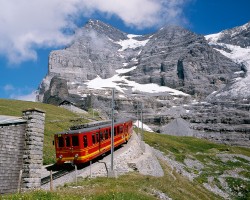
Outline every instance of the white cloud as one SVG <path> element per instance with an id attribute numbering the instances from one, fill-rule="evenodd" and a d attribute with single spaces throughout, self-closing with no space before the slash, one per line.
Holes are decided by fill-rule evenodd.
<path id="1" fill-rule="evenodd" d="M 11 98 L 14 99 L 25 101 L 31 101 L 35 102 L 36 100 L 37 91 L 33 91 L 29 94 L 23 95 L 11 95 Z"/>
<path id="2" fill-rule="evenodd" d="M 1 87 L 0 88 L 0 89 L 4 89 L 3 90 L 8 97 L 8 98 L 13 99 L 21 100 L 26 101 L 36 101 L 36 99 L 37 91 L 32 88 L 28 87 L 29 86 L 20 87 L 16 87 L 11 84 L 7 84 Z"/>
<path id="3" fill-rule="evenodd" d="M 53 47 L 67 44 L 71 41 L 71 37 L 68 35 L 63 33 L 62 30 L 66 28 L 75 29 L 74 20 L 78 17 L 82 16 L 91 18 L 95 13 L 101 13 L 108 17 L 114 15 L 124 21 L 124 23 L 135 28 L 143 28 L 155 26 L 160 26 L 166 23 L 180 23 L 182 20 L 182 10 L 185 0 L 100 0 L 17 0 L 0 0 L 0 54 L 5 55 L 11 63 L 19 63 L 26 60 L 36 60 L 37 57 L 36 48 L 41 47 Z"/>
<path id="4" fill-rule="evenodd" d="M 141 29 L 150 27 L 155 26 L 160 26 L 165 24 L 172 23 L 179 24 L 185 21 L 183 17 L 183 5 L 191 0 L 128 0 L 124 1 L 110 0 L 90 0 L 92 1 L 86 0 L 82 0 L 83 3 L 81 5 L 86 11 L 87 9 L 89 15 L 97 11 L 100 11 L 109 15 L 115 15 L 124 21 L 124 23 L 130 26 Z"/>
<path id="5" fill-rule="evenodd" d="M 9 84 L 6 84 L 3 88 L 5 92 L 13 91 L 15 89 L 13 85 Z"/>
<path id="6" fill-rule="evenodd" d="M 77 9 L 74 4 L 79 0 L 36 0 L 32 1 L 28 0 L 0 0 L 0 41 L 1 39 L 0 48 L 0 53 L 7 56 L 10 62 L 17 63 L 27 60 L 35 60 L 37 56 L 35 49 L 37 47 L 51 47 L 65 44 L 69 42 L 70 38 L 62 33 L 62 28 L 68 27 L 72 28 L 74 26 L 67 16 L 76 13 Z"/>

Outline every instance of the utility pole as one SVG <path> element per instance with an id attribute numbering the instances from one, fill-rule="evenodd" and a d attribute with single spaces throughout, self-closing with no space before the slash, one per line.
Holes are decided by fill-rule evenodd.
<path id="1" fill-rule="evenodd" d="M 139 138 L 139 103 L 137 100 L 137 125 L 138 123 L 137 128 L 137 134 Z"/>
<path id="2" fill-rule="evenodd" d="M 112 106 L 111 111 L 111 171 L 115 170 L 114 169 L 113 166 L 114 154 L 113 156 L 114 152 L 114 88 L 112 88 L 112 99 L 111 108 Z"/>
<path id="3" fill-rule="evenodd" d="M 94 104 L 93 100 L 94 102 L 93 94 L 91 94 L 91 100 L 90 98 L 91 103 L 92 113 L 92 117 L 94 120 Z"/>
<path id="4" fill-rule="evenodd" d="M 141 141 L 143 141 L 143 101 L 141 104 L 141 124 L 142 122 L 141 129 Z"/>

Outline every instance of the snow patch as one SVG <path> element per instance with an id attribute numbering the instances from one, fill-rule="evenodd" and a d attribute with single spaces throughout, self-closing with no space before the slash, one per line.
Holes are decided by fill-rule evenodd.
<path id="1" fill-rule="evenodd" d="M 234 74 L 241 74 L 245 72 L 243 71 L 236 71 L 238 72 L 234 72 Z"/>
<path id="2" fill-rule="evenodd" d="M 218 33 L 214 34 L 206 35 L 205 38 L 208 42 L 217 42 L 221 35 L 221 33 Z"/>
<path id="3" fill-rule="evenodd" d="M 129 34 L 127 35 L 128 39 L 124 40 L 121 40 L 117 42 L 116 43 L 122 46 L 121 50 L 120 48 L 119 51 L 123 51 L 129 48 L 130 48 L 134 49 L 138 47 L 145 46 L 146 44 L 149 40 L 150 39 L 139 41 L 133 38 L 135 38 L 141 35 L 138 35 Z"/>
<path id="4" fill-rule="evenodd" d="M 138 59 L 136 58 L 134 58 L 130 61 L 137 62 L 138 62 Z"/>
<path id="5" fill-rule="evenodd" d="M 123 95 L 119 95 L 120 98 L 127 98 Z"/>
<path id="6" fill-rule="evenodd" d="M 134 122 L 134 126 L 138 127 L 138 128 L 142 128 L 142 124 L 143 126 L 143 130 L 145 130 L 149 132 L 154 132 L 150 127 L 143 123 L 139 120 L 136 120 L 136 122 Z M 139 122 L 139 126 L 138 125 Z"/>
<path id="7" fill-rule="evenodd" d="M 113 75 L 113 77 L 106 79 L 102 79 L 102 78 L 98 76 L 94 79 L 87 82 L 86 83 L 87 87 L 91 89 L 104 89 L 107 87 L 115 88 L 117 90 L 123 93 L 124 93 L 124 90 L 128 90 L 123 88 L 119 85 L 124 85 L 124 83 L 128 86 L 132 88 L 132 91 L 138 91 L 142 92 L 151 93 L 167 92 L 171 95 L 174 95 L 179 96 L 177 95 L 189 96 L 189 95 L 180 91 L 164 86 L 160 86 L 156 84 L 150 83 L 152 84 L 141 84 L 134 82 L 136 81 L 131 81 L 127 80 L 125 76 L 119 76 L 119 74 Z M 122 70 L 117 70 L 117 73 L 119 72 L 120 73 L 125 71 L 122 71 L 127 69 L 120 69 Z M 133 67 L 128 70 L 134 70 L 134 67 Z"/>
<path id="8" fill-rule="evenodd" d="M 116 70 L 116 73 L 121 74 L 126 73 L 133 70 L 137 68 L 137 66 L 133 66 L 133 67 L 126 69 L 123 68 L 121 69 Z"/>

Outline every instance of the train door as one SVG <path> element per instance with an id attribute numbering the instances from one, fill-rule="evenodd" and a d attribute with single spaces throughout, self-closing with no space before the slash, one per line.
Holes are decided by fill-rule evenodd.
<path id="1" fill-rule="evenodd" d="M 78 157 L 80 146 L 79 135 L 71 135 L 71 156 Z"/>
<path id="2" fill-rule="evenodd" d="M 125 139 L 125 141 L 127 141 L 128 135 L 128 127 L 127 123 L 124 123 L 124 130 L 123 134 L 124 132 L 123 136 Z"/>
<path id="3" fill-rule="evenodd" d="M 69 154 L 71 151 L 71 139 L 69 135 L 65 134 L 62 136 L 64 137 L 65 145 L 65 149 Z"/>
<path id="4" fill-rule="evenodd" d="M 79 139 L 78 135 L 66 135 L 64 136 L 65 142 L 65 149 L 68 153 L 69 155 L 67 156 L 72 157 L 73 157 L 77 154 L 77 150 L 79 150 Z"/>
<path id="5" fill-rule="evenodd" d="M 96 132 L 96 141 L 99 145 L 98 146 L 99 152 L 100 150 L 100 139 L 99 135 L 100 137 L 100 132 Z"/>
<path id="6" fill-rule="evenodd" d="M 101 131 L 99 133 L 100 138 L 99 139 L 99 149 L 101 150 L 103 146 L 104 133 L 105 132 Z"/>

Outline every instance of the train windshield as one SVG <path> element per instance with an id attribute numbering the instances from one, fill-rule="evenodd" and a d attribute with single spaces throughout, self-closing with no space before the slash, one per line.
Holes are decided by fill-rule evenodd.
<path id="1" fill-rule="evenodd" d="M 58 137 L 58 147 L 64 147 L 64 141 L 63 137 Z"/>
<path id="2" fill-rule="evenodd" d="M 65 136 L 67 137 L 65 137 L 66 147 L 70 147 L 70 137 Z"/>

